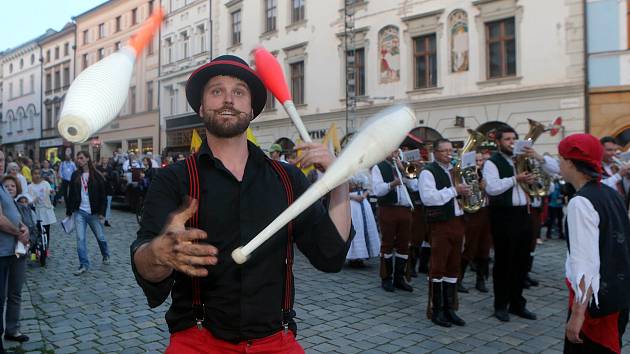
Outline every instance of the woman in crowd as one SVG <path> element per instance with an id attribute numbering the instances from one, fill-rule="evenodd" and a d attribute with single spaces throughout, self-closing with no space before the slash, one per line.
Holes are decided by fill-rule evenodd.
<path id="1" fill-rule="evenodd" d="M 379 256 L 380 244 L 379 236 L 374 216 L 368 200 L 368 194 L 367 187 L 369 183 L 369 176 L 365 173 L 359 172 L 352 177 L 350 181 L 350 199 L 352 223 L 357 234 L 353 239 L 346 258 L 352 267 L 360 267 L 364 266 L 363 260 L 373 257 Z"/>
<path id="2" fill-rule="evenodd" d="M 28 186 L 28 193 L 36 210 L 37 220 L 40 220 L 45 229 L 48 236 L 48 243 L 50 246 L 51 235 L 49 226 L 57 222 L 53 206 L 51 202 L 51 196 L 53 196 L 55 192 L 51 187 L 48 181 L 44 180 L 41 175 L 41 169 L 35 168 L 31 171 L 33 183 Z"/>
<path id="3" fill-rule="evenodd" d="M 0 309 L 1 311 L 6 301 L 6 309 L 5 318 L 6 327 L 4 327 L 4 339 L 22 342 L 28 341 L 29 337 L 20 333 L 20 326 L 19 322 L 20 318 L 22 288 L 25 280 L 26 262 L 26 257 L 9 256 L 10 258 L 6 275 L 8 277 L 2 280 L 6 283 L 6 292 L 0 293 Z M 2 182 L 5 190 L 11 198 L 15 198 L 22 192 L 21 185 L 16 177 L 12 175 L 8 175 L 4 177 Z"/>
<path id="4" fill-rule="evenodd" d="M 48 160 L 44 160 L 42 163 L 41 174 L 41 178 L 49 183 L 52 190 L 55 191 L 57 186 L 56 183 L 55 171 Z"/>
<path id="5" fill-rule="evenodd" d="M 15 177 L 20 185 L 20 190 L 26 192 L 28 188 L 28 184 L 27 180 L 20 172 L 20 168 L 18 164 L 14 162 L 12 162 L 7 165 L 7 174 L 12 176 Z"/>

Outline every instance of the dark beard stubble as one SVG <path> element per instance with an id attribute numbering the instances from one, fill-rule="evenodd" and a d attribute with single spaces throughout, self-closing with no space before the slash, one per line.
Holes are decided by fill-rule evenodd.
<path id="1" fill-rule="evenodd" d="M 203 113 L 202 120 L 204 123 L 205 127 L 209 133 L 220 138 L 233 138 L 245 132 L 249 126 L 252 117 L 252 113 L 248 113 L 242 112 L 232 107 L 225 106 L 217 110 L 208 110 Z M 225 121 L 223 118 L 219 117 L 221 111 L 230 110 L 237 118 L 236 120 Z"/>

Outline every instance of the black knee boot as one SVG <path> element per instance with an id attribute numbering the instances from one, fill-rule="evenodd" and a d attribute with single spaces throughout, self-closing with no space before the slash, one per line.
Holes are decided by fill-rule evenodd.
<path id="1" fill-rule="evenodd" d="M 408 284 L 404 278 L 407 260 L 401 257 L 395 257 L 394 283 L 394 287 L 405 291 L 412 292 L 413 288 Z"/>
<path id="2" fill-rule="evenodd" d="M 443 286 L 444 300 L 444 311 L 447 319 L 453 324 L 459 326 L 465 326 L 465 321 L 458 316 L 455 311 L 457 307 L 457 299 L 456 284 L 446 282 L 442 282 Z"/>
<path id="3" fill-rule="evenodd" d="M 421 273 L 428 274 L 429 263 L 431 254 L 431 248 L 429 247 L 421 247 L 420 249 L 419 262 L 419 267 L 418 272 Z"/>
<path id="4" fill-rule="evenodd" d="M 452 326 L 445 315 L 443 303 L 443 282 L 433 282 L 429 278 L 429 285 L 431 292 L 431 300 L 432 304 L 431 309 L 432 310 L 431 317 L 431 321 L 435 324 L 444 327 L 450 327 Z"/>
<path id="5" fill-rule="evenodd" d="M 468 266 L 468 261 L 461 259 L 460 276 L 458 277 L 457 286 L 457 291 L 463 293 L 467 293 L 469 292 L 467 288 L 463 285 L 463 280 L 467 266 Z"/>
<path id="6" fill-rule="evenodd" d="M 406 273 L 408 279 L 411 277 L 416 278 L 418 275 L 416 271 L 416 266 L 418 262 L 420 253 L 420 248 L 416 246 L 411 246 L 409 256 Z"/>
<path id="7" fill-rule="evenodd" d="M 532 271 L 533 266 L 534 256 L 530 255 L 529 258 L 528 268 L 528 272 L 526 275 L 525 281 L 524 288 L 528 289 L 531 285 L 535 287 L 539 285 L 539 282 L 530 276 L 530 272 Z"/>
<path id="8" fill-rule="evenodd" d="M 393 292 L 394 290 L 392 274 L 393 270 L 393 257 L 386 258 L 381 256 L 380 272 L 382 283 L 381 285 L 384 290 L 388 292 Z"/>
<path id="9" fill-rule="evenodd" d="M 485 281 L 488 277 L 489 272 L 488 259 L 477 259 L 476 283 L 475 287 L 479 292 L 486 293 L 490 290 L 487 289 Z"/>

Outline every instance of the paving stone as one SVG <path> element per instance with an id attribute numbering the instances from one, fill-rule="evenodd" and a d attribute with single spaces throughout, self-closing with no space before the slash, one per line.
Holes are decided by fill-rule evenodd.
<path id="1" fill-rule="evenodd" d="M 566 314 L 567 292 L 563 282 L 566 244 L 555 240 L 539 245 L 532 275 L 542 284 L 524 292 L 530 310 L 537 313 L 539 320 L 529 321 L 513 316 L 509 323 L 501 323 L 493 317 L 493 293 L 482 294 L 473 289 L 469 294 L 459 294 L 460 308 L 458 312 L 468 323 L 465 327 L 442 328 L 434 325 L 426 318 L 427 284 L 425 275 L 412 279 L 413 293 L 400 292 L 386 293 L 380 288 L 378 259 L 367 260 L 365 269 L 344 268 L 340 273 L 327 274 L 316 271 L 300 253 L 296 253 L 294 269 L 295 275 L 298 340 L 308 353 L 484 353 L 562 353 Z M 79 266 L 75 253 L 64 254 L 64 250 L 76 249 L 75 238 L 63 235 L 57 224 L 52 226 L 51 255 L 45 270 L 35 265 L 28 265 L 26 282 L 23 293 L 22 331 L 32 339 L 18 348 L 19 352 L 40 353 L 44 350 L 58 353 L 163 353 L 169 342 L 169 335 L 164 316 L 171 299 L 154 309 L 149 308 L 142 292 L 136 283 L 129 266 L 129 245 L 137 230 L 137 223 L 132 213 L 113 210 L 114 227 L 105 229 L 112 257 L 112 264 L 104 266 L 93 238 L 88 235 L 88 253 L 91 263 L 90 271 L 78 277 L 67 274 Z M 475 274 L 467 272 L 463 282 L 470 287 L 474 286 Z M 629 347 L 630 335 L 626 334 L 624 340 L 626 352 Z M 56 209 L 58 218 L 63 217 L 63 206 Z"/>

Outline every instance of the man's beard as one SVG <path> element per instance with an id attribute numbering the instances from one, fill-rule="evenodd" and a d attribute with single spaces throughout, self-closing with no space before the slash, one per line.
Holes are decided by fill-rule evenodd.
<path id="1" fill-rule="evenodd" d="M 248 113 L 242 112 L 229 105 L 227 105 L 215 110 L 210 109 L 203 112 L 202 119 L 208 132 L 213 135 L 220 138 L 231 138 L 239 135 L 245 132 L 249 126 L 252 117 L 252 113 Z M 231 121 L 224 121 L 224 118 L 220 114 L 224 112 L 228 112 L 237 118 L 236 119 L 228 118 Z"/>
<path id="2" fill-rule="evenodd" d="M 500 145 L 499 149 L 500 149 L 501 152 L 508 156 L 512 156 L 513 154 L 513 149 L 509 149 Z"/>

